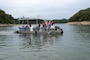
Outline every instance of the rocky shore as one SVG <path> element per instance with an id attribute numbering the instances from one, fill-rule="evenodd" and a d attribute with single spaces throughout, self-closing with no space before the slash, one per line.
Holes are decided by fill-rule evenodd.
<path id="1" fill-rule="evenodd" d="M 69 22 L 66 24 L 72 24 L 83 25 L 90 25 L 90 21 L 83 21 L 81 22 Z"/>

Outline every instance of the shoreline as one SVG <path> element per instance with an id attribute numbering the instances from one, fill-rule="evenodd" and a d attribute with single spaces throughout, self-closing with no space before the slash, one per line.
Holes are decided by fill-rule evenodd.
<path id="1" fill-rule="evenodd" d="M 90 25 L 90 21 L 83 21 L 81 22 L 69 22 L 65 24 L 77 25 Z M 0 24 L 0 27 L 5 26 L 11 26 L 20 25 L 24 25 L 22 24 Z"/>
<path id="2" fill-rule="evenodd" d="M 90 21 L 84 21 L 80 22 L 69 22 L 65 24 L 70 24 L 75 25 L 73 24 L 80 25 L 90 25 Z"/>
<path id="3" fill-rule="evenodd" d="M 18 24 L 0 24 L 0 27 L 5 26 L 13 26 Z"/>
<path id="4" fill-rule="evenodd" d="M 28 25 L 26 24 L 0 24 L 0 27 L 11 26 L 12 26 L 19 25 L 17 26 L 22 25 Z M 38 25 L 36 24 L 31 24 L 34 25 Z"/>

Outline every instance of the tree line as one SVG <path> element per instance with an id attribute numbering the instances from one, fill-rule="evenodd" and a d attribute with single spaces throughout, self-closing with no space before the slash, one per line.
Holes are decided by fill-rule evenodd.
<path id="1" fill-rule="evenodd" d="M 7 14 L 2 10 L 0 8 L 0 23 L 3 24 L 11 24 L 15 23 L 14 18 L 11 16 L 13 15 Z"/>
<path id="2" fill-rule="evenodd" d="M 90 8 L 89 8 L 82 10 L 78 11 L 78 12 L 68 19 L 53 19 L 52 21 L 55 23 L 65 23 L 69 21 L 69 22 L 82 21 L 90 21 Z M 3 24 L 11 24 L 18 23 L 18 20 L 12 17 L 12 15 L 6 13 L 2 10 L 0 8 L 0 23 Z M 37 23 L 35 21 L 37 20 L 31 20 L 28 22 L 33 23 Z M 38 22 L 41 23 L 44 21 L 42 19 L 38 19 Z M 27 21 L 23 22 L 26 23 L 26 22 Z M 21 23 L 21 22 L 20 21 L 20 23 Z"/>
<path id="3" fill-rule="evenodd" d="M 62 19 L 53 19 L 52 21 L 55 23 L 67 23 L 68 21 L 68 19 L 64 19 L 66 18 Z"/>
<path id="4" fill-rule="evenodd" d="M 71 17 L 69 18 L 69 22 L 73 22 L 77 21 L 81 22 L 79 21 L 90 21 L 90 8 L 86 8 L 88 9 L 81 10 L 75 14 Z"/>

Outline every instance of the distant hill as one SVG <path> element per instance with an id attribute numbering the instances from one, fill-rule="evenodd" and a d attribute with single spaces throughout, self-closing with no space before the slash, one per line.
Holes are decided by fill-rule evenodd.
<path id="1" fill-rule="evenodd" d="M 55 23 L 67 23 L 68 21 L 68 19 L 64 19 L 66 18 L 62 19 L 53 19 L 52 21 Z"/>
<path id="2" fill-rule="evenodd" d="M 90 8 L 86 8 L 88 9 L 81 10 L 71 17 L 69 18 L 69 22 L 82 21 L 90 21 Z"/>
<path id="3" fill-rule="evenodd" d="M 14 19 L 10 14 L 6 14 L 3 10 L 0 9 L 0 23 L 3 24 L 11 24 L 15 23 L 14 20 Z"/>

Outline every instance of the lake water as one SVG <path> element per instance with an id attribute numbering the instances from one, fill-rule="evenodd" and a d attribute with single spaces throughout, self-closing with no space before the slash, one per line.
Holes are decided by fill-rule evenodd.
<path id="1" fill-rule="evenodd" d="M 60 24 L 54 24 L 60 26 L 64 31 L 63 35 L 41 35 L 25 34 L 18 34 L 14 33 L 14 32 L 18 26 L 0 27 L 0 60 L 90 60 L 90 25 L 76 25 Z"/>

